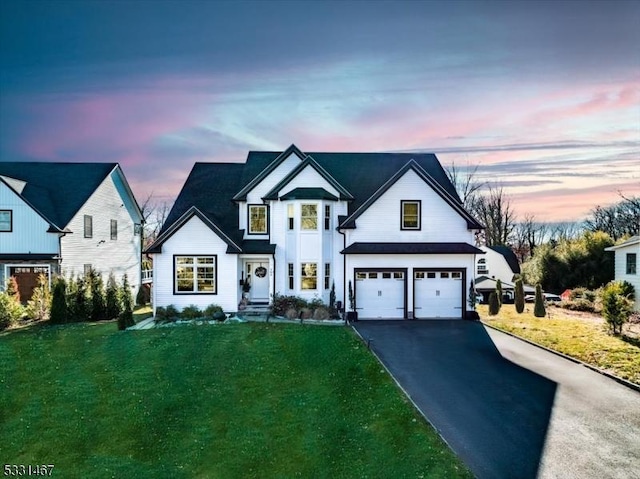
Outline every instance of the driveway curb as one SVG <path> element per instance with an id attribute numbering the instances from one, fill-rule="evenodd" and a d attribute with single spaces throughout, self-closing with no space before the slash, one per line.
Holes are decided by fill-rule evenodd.
<path id="1" fill-rule="evenodd" d="M 634 390 L 640 393 L 640 385 L 634 383 L 608 372 L 594 366 L 585 362 L 560 352 L 539 344 L 510 332 L 500 329 L 481 320 L 480 322 L 486 327 L 505 334 L 556 355 L 575 363 L 579 364 L 591 370 L 607 377 L 617 382 L 622 385 Z"/>
<path id="2" fill-rule="evenodd" d="M 374 350 L 370 347 L 369 343 L 352 324 L 350 326 L 360 340 L 367 346 L 367 348 L 389 375 L 396 385 L 419 413 L 433 429 L 448 448 L 457 456 L 457 454 L 452 447 L 444 437 L 439 429 L 432 422 L 421 409 L 406 390 L 403 387 Z M 473 473 L 467 464 L 464 465 L 474 474 Z"/>

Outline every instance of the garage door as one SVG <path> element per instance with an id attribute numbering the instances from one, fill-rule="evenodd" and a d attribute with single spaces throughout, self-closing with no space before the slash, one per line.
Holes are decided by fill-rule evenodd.
<path id="1" fill-rule="evenodd" d="M 356 286 L 355 291 L 357 311 L 359 319 L 404 319 L 405 315 L 405 273 L 401 271 L 368 271 L 364 272 L 356 272 Z"/>
<path id="2" fill-rule="evenodd" d="M 462 273 L 459 271 L 414 271 L 414 317 L 421 319 L 454 318 L 462 318 L 462 294 L 463 288 Z"/>

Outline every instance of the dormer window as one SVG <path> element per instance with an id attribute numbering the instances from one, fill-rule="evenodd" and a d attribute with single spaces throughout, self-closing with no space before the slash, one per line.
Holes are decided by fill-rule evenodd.
<path id="1" fill-rule="evenodd" d="M 248 208 L 249 222 L 248 220 L 249 226 L 248 230 L 249 234 L 268 234 L 268 207 L 265 205 L 249 205 Z"/>
<path id="2" fill-rule="evenodd" d="M 421 212 L 421 200 L 403 200 L 401 203 L 401 230 L 420 230 L 421 228 L 420 220 Z"/>

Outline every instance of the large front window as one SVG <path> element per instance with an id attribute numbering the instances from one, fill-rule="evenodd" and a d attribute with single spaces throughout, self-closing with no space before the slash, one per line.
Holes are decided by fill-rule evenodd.
<path id="1" fill-rule="evenodd" d="M 216 256 L 174 256 L 175 266 L 174 293 L 180 293 L 205 294 L 213 294 L 217 293 L 216 286 Z"/>
<path id="2" fill-rule="evenodd" d="M 301 204 L 301 230 L 317 230 L 318 223 L 317 210 L 317 204 Z"/>
<path id="3" fill-rule="evenodd" d="M 317 289 L 317 263 L 301 263 L 301 290 L 313 290 Z"/>
<path id="4" fill-rule="evenodd" d="M 401 204 L 401 230 L 420 230 L 420 203 L 419 199 L 414 201 L 402 201 Z"/>
<path id="5" fill-rule="evenodd" d="M 267 205 L 249 205 L 249 234 L 268 234 L 267 223 Z"/>
<path id="6" fill-rule="evenodd" d="M 0 232 L 12 232 L 12 210 L 0 210 Z"/>

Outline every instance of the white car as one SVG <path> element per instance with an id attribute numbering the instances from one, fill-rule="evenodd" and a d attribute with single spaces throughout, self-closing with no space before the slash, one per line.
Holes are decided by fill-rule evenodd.
<path id="1" fill-rule="evenodd" d="M 550 293 L 543 293 L 543 299 L 547 302 L 558 302 L 562 301 L 562 298 L 558 295 Z M 535 302 L 535 295 L 528 295 L 524 297 L 525 301 L 526 302 Z"/>

